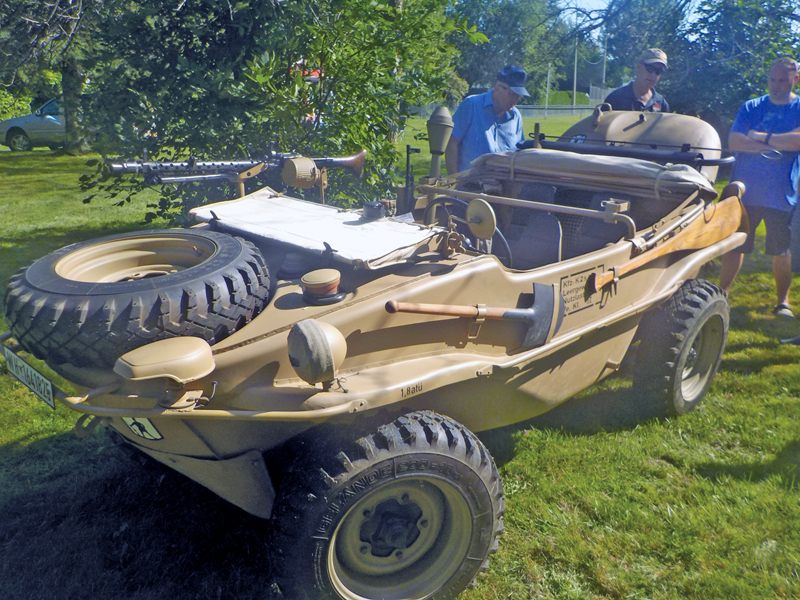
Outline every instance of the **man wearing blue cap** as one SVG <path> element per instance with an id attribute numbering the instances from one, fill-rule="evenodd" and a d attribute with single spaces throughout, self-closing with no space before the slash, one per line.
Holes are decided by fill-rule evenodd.
<path id="1" fill-rule="evenodd" d="M 454 128 L 446 149 L 446 164 L 449 175 L 469 169 L 471 161 L 484 154 L 516 150 L 516 144 L 524 140 L 521 114 L 515 107 L 520 98 L 529 95 L 525 87 L 527 75 L 525 69 L 510 64 L 498 72 L 495 86 L 486 93 L 467 97 L 460 105 L 453 116 Z"/>

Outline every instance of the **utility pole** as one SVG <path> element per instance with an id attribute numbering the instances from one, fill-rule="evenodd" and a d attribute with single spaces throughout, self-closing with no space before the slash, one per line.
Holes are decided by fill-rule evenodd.
<path id="1" fill-rule="evenodd" d="M 572 114 L 575 114 L 576 101 L 577 83 L 577 70 L 578 48 L 578 38 L 576 33 L 575 49 L 574 64 L 573 89 L 572 106 L 573 107 Z"/>
<path id="2" fill-rule="evenodd" d="M 572 113 L 574 116 L 576 106 L 577 84 L 577 71 L 578 49 L 578 25 L 577 4 L 577 0 L 575 2 L 575 7 L 576 11 L 574 15 L 575 23 L 575 45 L 574 64 L 573 85 L 572 108 Z"/>
<path id="3" fill-rule="evenodd" d="M 551 82 L 551 67 L 552 63 L 548 63 L 547 81 L 546 88 L 545 107 L 545 111 L 544 118 L 546 119 L 548 115 L 549 97 L 549 93 Z"/>
<path id="4" fill-rule="evenodd" d="M 604 89 L 606 86 L 606 66 L 607 48 L 608 34 L 606 30 L 604 40 L 603 65 L 602 72 L 602 85 Z"/>

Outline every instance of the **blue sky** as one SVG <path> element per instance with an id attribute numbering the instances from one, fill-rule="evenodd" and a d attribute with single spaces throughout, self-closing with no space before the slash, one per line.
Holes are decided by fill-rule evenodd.
<path id="1" fill-rule="evenodd" d="M 576 0 L 578 5 L 583 8 L 591 10 L 596 10 L 601 9 L 606 7 L 608 3 L 608 0 Z M 571 4 L 572 2 L 568 0 L 566 3 Z"/>

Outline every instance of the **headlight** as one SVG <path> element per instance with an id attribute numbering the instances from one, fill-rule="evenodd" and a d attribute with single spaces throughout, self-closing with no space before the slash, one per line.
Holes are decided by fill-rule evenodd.
<path id="1" fill-rule="evenodd" d="M 308 319 L 295 324 L 290 331 L 288 338 L 288 350 L 290 363 L 298 375 L 305 381 L 313 385 L 321 382 L 324 388 L 328 388 L 335 378 L 337 370 L 344 360 L 347 352 L 347 344 L 341 332 L 332 325 L 312 319 Z"/>

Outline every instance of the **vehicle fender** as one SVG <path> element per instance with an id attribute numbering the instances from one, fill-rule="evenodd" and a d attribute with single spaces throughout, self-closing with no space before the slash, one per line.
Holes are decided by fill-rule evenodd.
<path id="1" fill-rule="evenodd" d="M 714 259 L 734 250 L 743 244 L 746 238 L 746 233 L 739 231 L 722 240 L 703 249 L 691 252 L 677 259 L 668 269 L 664 269 L 662 277 L 658 280 L 655 289 L 662 290 L 681 285 L 684 281 L 697 278 L 702 266 Z"/>

